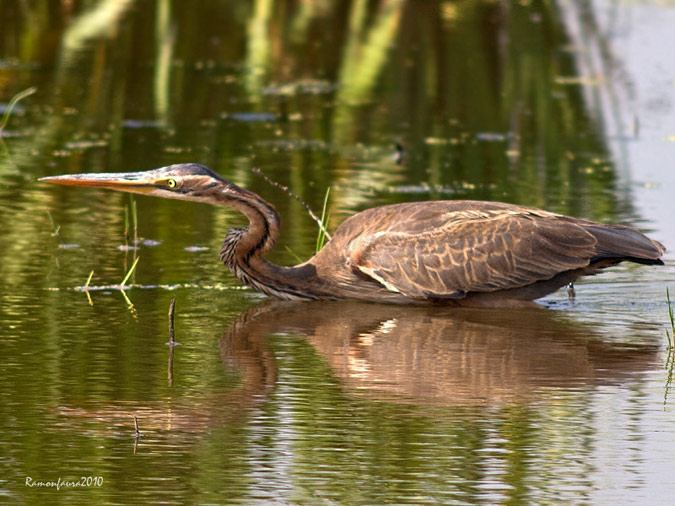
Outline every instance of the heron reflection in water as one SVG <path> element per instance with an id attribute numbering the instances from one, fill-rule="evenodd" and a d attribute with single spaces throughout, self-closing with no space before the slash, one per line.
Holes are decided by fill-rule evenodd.
<path id="1" fill-rule="evenodd" d="M 129 430 L 129 422 L 137 413 L 143 430 L 173 431 L 174 437 L 190 441 L 213 433 L 213 427 L 240 427 L 261 416 L 269 420 L 270 410 L 282 409 L 276 397 L 281 385 L 293 385 L 284 401 L 312 413 L 308 420 L 323 412 L 328 418 L 354 424 L 355 398 L 378 401 L 369 408 L 374 414 L 394 404 L 495 407 L 541 401 L 545 404 L 562 395 L 570 405 L 590 403 L 588 392 L 599 386 L 623 385 L 622 391 L 640 384 L 645 373 L 660 365 L 660 337 L 655 340 L 652 329 L 624 327 L 623 331 L 597 324 L 588 325 L 540 307 L 518 311 L 493 309 L 487 319 L 482 309 L 455 310 L 451 307 L 415 306 L 364 303 L 351 300 L 304 303 L 268 299 L 243 311 L 223 329 L 219 321 L 213 335 L 220 337 L 217 350 L 227 379 L 220 388 L 204 389 L 194 394 L 129 401 L 113 398 L 87 406 L 76 399 L 59 407 L 59 414 L 107 421 L 108 427 Z M 179 382 L 194 380 L 195 371 L 184 367 L 175 372 Z M 327 402 L 331 410 L 316 409 Z M 279 347 L 279 340 L 292 345 Z"/>
<path id="2" fill-rule="evenodd" d="M 244 214 L 249 220 L 249 227 L 229 229 L 219 257 L 240 281 L 256 290 L 278 298 L 292 300 L 352 299 L 399 303 L 440 303 L 465 306 L 525 306 L 584 275 L 594 274 L 600 269 L 625 261 L 662 266 L 663 245 L 626 226 L 602 224 L 532 208 L 497 202 L 461 201 L 436 201 L 395 204 L 366 210 L 347 219 L 339 226 L 326 246 L 307 262 L 291 267 L 276 266 L 263 257 L 273 249 L 280 232 L 281 219 L 274 207 L 259 196 L 224 179 L 206 167 L 193 163 L 173 165 L 144 172 L 79 174 L 45 177 L 41 181 L 64 185 L 101 188 L 230 207 Z"/>

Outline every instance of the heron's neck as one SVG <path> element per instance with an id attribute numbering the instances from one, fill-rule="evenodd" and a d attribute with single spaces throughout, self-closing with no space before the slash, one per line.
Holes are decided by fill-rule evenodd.
<path id="1" fill-rule="evenodd" d="M 246 216 L 250 222 L 247 228 L 231 228 L 226 235 L 219 257 L 239 280 L 257 290 L 270 295 L 285 299 L 312 299 L 317 297 L 310 294 L 306 288 L 309 280 L 308 272 L 312 268 L 304 267 L 283 267 L 273 264 L 262 257 L 272 250 L 279 235 L 281 222 L 280 216 L 273 206 L 248 190 L 242 189 L 237 199 L 224 203 L 232 207 Z"/>
<path id="2" fill-rule="evenodd" d="M 237 240 L 234 246 L 233 258 L 244 263 L 249 263 L 252 258 L 261 257 L 273 249 L 280 232 L 281 217 L 273 206 L 255 194 L 242 188 L 238 199 L 230 201 L 229 205 L 246 216 L 249 221 L 249 226 L 237 234 Z"/>

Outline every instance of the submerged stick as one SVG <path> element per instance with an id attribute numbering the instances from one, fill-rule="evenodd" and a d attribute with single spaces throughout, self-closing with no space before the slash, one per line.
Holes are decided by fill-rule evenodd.
<path id="1" fill-rule="evenodd" d="M 134 415 L 134 424 L 135 428 L 134 437 L 138 438 L 138 437 L 142 436 L 139 429 L 138 420 L 136 415 Z"/>
<path id="2" fill-rule="evenodd" d="M 167 370 L 168 384 L 169 387 L 173 387 L 173 364 L 174 350 L 174 346 L 170 344 L 169 351 L 168 366 Z"/>
<path id="3" fill-rule="evenodd" d="M 170 302 L 168 317 L 169 315 L 169 342 L 165 343 L 169 346 L 169 352 L 167 372 L 168 382 L 169 387 L 173 387 L 173 369 L 174 347 L 181 344 L 175 341 L 174 319 L 175 307 L 175 297 Z"/>
<path id="4" fill-rule="evenodd" d="M 171 347 L 176 346 L 181 344 L 175 340 L 174 319 L 175 307 L 175 297 L 170 302 L 169 310 L 168 314 L 169 320 L 169 342 L 165 343 Z"/>
<path id="5" fill-rule="evenodd" d="M 175 338 L 174 325 L 175 299 L 173 297 L 170 302 L 168 317 L 169 317 L 169 345 L 173 346 L 175 343 L 174 336 Z"/>

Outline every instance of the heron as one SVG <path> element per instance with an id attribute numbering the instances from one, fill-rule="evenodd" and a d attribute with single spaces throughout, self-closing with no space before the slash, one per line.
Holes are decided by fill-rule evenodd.
<path id="1" fill-rule="evenodd" d="M 536 305 L 534 301 L 574 281 L 577 277 L 593 274 L 606 267 L 625 261 L 649 265 L 662 265 L 663 245 L 638 231 L 624 225 L 608 225 L 530 207 L 498 202 L 462 200 L 414 202 L 380 206 L 357 213 L 343 221 L 323 248 L 307 261 L 296 266 L 279 266 L 264 258 L 274 247 L 280 233 L 281 219 L 274 206 L 256 194 L 225 179 L 202 164 L 186 163 L 140 172 L 78 174 L 43 177 L 40 181 L 62 185 L 107 189 L 229 207 L 243 214 L 248 220 L 248 227 L 232 227 L 227 231 L 219 258 L 241 282 L 259 292 L 282 299 L 295 300 L 357 299 L 367 301 L 410 304 L 423 303 L 486 307 L 517 307 Z"/>

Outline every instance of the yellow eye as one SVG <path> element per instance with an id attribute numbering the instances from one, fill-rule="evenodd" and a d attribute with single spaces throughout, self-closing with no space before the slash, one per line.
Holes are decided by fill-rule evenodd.
<path id="1" fill-rule="evenodd" d="M 174 188 L 177 186 L 177 182 L 173 179 L 168 179 L 166 184 L 167 184 L 168 187 L 173 189 Z"/>

